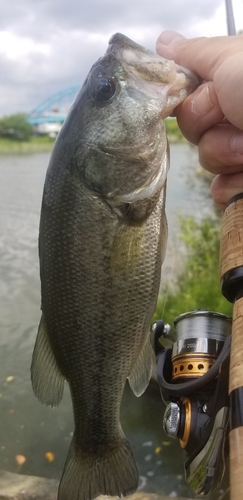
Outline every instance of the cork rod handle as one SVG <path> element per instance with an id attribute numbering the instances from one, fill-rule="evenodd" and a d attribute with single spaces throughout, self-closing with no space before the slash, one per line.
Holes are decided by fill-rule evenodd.
<path id="1" fill-rule="evenodd" d="M 230 431 L 229 435 L 230 443 L 230 457 L 229 461 L 230 469 L 230 496 L 231 500 L 242 500 L 243 496 L 243 194 L 234 197 L 230 200 L 223 216 L 221 234 L 220 263 L 220 273 L 222 292 L 228 300 L 234 303 L 233 309 L 232 342 L 230 362 L 230 378 L 229 385 L 230 407 Z"/>

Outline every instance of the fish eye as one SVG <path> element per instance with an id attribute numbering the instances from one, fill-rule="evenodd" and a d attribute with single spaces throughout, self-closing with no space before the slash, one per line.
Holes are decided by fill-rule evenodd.
<path id="1" fill-rule="evenodd" d="M 93 95 L 96 101 L 100 103 L 102 103 L 110 100 L 114 95 L 116 91 L 116 86 L 113 78 L 100 77 L 96 82 L 93 89 Z"/>

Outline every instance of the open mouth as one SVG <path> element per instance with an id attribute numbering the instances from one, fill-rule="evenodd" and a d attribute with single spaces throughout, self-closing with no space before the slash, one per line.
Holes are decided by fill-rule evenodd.
<path id="1" fill-rule="evenodd" d="M 164 101 L 166 98 L 166 113 L 162 112 L 162 117 L 168 116 L 175 106 L 181 102 L 192 92 L 198 87 L 200 81 L 196 74 L 178 65 L 176 65 L 174 61 L 165 59 L 158 55 L 134 42 L 122 34 L 117 33 L 110 38 L 108 52 L 112 52 L 135 81 L 137 79 L 138 90 L 143 92 L 151 97 L 155 97 Z"/>

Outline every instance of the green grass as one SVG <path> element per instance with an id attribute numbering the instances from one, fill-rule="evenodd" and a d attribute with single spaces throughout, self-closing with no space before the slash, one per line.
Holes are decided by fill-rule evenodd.
<path id="1" fill-rule="evenodd" d="M 187 255 L 183 269 L 177 280 L 177 284 L 176 288 L 167 292 L 163 290 L 158 300 L 157 309 L 153 321 L 161 318 L 166 322 L 172 325 L 174 318 L 180 314 L 197 309 L 205 308 L 212 311 L 223 313 L 230 316 L 232 315 L 232 305 L 222 296 L 219 278 L 219 257 L 220 235 L 220 223 L 219 219 L 211 218 L 206 218 L 199 223 L 195 221 L 193 217 L 188 217 L 180 220 L 181 228 L 180 238 L 184 243 Z"/>
<path id="2" fill-rule="evenodd" d="M 54 143 L 54 139 L 47 137 L 31 137 L 30 140 L 26 141 L 8 139 L 0 138 L 0 154 L 23 154 L 39 152 L 48 152 L 52 150 Z"/>
<path id="3" fill-rule="evenodd" d="M 176 118 L 168 118 L 164 120 L 166 128 L 168 139 L 170 143 L 182 142 L 186 140 L 183 136 L 178 126 Z"/>

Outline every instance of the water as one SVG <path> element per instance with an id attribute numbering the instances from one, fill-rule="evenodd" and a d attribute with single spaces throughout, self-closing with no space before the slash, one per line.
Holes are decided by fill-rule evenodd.
<path id="1" fill-rule="evenodd" d="M 34 342 L 40 315 L 40 291 L 37 246 L 39 215 L 44 177 L 50 154 L 42 154 L 15 156 L 0 156 L 0 293 L 0 413 L 1 417 L 0 436 L 0 469 L 59 479 L 65 459 L 73 430 L 73 421 L 69 394 L 66 386 L 64 398 L 58 410 L 52 410 L 40 404 L 34 396 L 31 388 L 29 370 Z M 137 400 L 128 387 L 125 392 L 121 415 L 123 426 L 133 449 L 138 465 L 140 476 L 140 488 L 150 492 L 158 492 L 193 498 L 192 492 L 184 483 L 183 475 L 182 452 L 177 441 L 168 441 L 162 430 L 162 416 L 164 409 L 157 386 L 153 383 L 150 388 L 142 397 Z M 197 163 L 196 151 L 185 145 L 176 145 L 171 148 L 171 168 L 168 181 L 167 210 L 171 237 L 169 248 L 174 246 L 175 235 L 178 229 L 176 214 L 179 210 L 184 214 L 191 213 L 200 217 L 212 208 L 201 185 L 196 180 L 191 183 Z M 20 467 L 15 460 L 16 455 L 24 455 L 27 461 Z M 51 463 L 44 457 L 47 452 L 54 452 L 55 458 Z M 173 266 L 173 259 L 170 251 L 165 268 Z M 177 255 L 180 248 L 177 241 Z M 211 499 L 219 497 L 218 493 Z"/>

